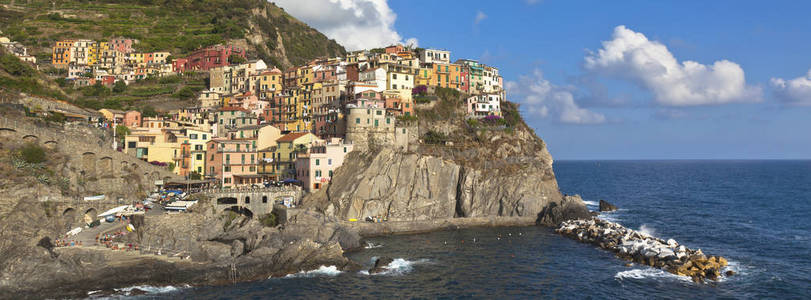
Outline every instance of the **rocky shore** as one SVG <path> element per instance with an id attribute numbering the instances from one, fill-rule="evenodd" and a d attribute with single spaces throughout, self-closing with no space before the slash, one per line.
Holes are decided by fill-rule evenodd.
<path id="1" fill-rule="evenodd" d="M 641 232 L 626 228 L 619 224 L 595 218 L 589 219 L 569 220 L 563 222 L 556 228 L 556 232 L 582 242 L 592 244 L 615 253 L 620 258 L 643 265 L 659 268 L 676 275 L 691 277 L 694 282 L 703 282 L 707 280 L 718 280 L 722 275 L 722 268 L 727 266 L 727 260 L 719 256 L 706 256 L 700 249 L 694 250 L 680 244 L 672 239 L 665 240 L 647 235 Z M 732 272 L 727 270 L 726 276 L 731 276 Z"/>

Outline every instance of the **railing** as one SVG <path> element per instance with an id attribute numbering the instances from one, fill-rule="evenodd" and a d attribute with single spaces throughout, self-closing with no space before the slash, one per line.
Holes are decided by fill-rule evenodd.
<path id="1" fill-rule="evenodd" d="M 262 187 L 258 188 L 242 187 L 226 189 L 215 188 L 201 189 L 198 192 L 208 194 L 231 193 L 254 193 L 277 192 L 296 192 L 301 190 L 301 188 L 296 186 L 297 187 Z"/>

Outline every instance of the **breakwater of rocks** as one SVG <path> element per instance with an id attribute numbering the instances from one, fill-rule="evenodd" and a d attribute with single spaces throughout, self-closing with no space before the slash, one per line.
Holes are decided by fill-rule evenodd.
<path id="1" fill-rule="evenodd" d="M 641 232 L 626 228 L 622 225 L 597 218 L 582 220 L 574 220 L 564 221 L 556 228 L 556 232 L 585 243 L 589 243 L 614 252 L 620 258 L 640 264 L 659 268 L 671 273 L 682 276 L 690 276 L 694 282 L 703 282 L 707 280 L 717 280 L 722 274 L 722 268 L 727 266 L 727 260 L 719 256 L 706 256 L 700 249 L 692 250 L 672 239 L 666 240 L 650 236 Z M 726 276 L 731 276 L 733 271 L 727 271 Z"/>

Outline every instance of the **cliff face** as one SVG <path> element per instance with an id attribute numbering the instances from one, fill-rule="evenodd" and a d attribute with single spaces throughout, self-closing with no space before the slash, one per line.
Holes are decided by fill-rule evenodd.
<path id="1" fill-rule="evenodd" d="M 444 137 L 441 143 L 429 143 L 425 140 L 410 146 L 408 151 L 399 151 L 389 147 L 370 146 L 368 151 L 351 153 L 335 174 L 326 191 L 310 195 L 305 201 L 305 205 L 312 205 L 327 214 L 342 220 L 382 217 L 390 221 L 418 221 L 478 217 L 536 217 L 545 207 L 562 201 L 552 167 L 553 160 L 543 141 L 521 122 L 506 130 L 501 127 L 475 127 L 465 120 L 463 112 L 453 107 L 442 121 L 422 120 L 414 126 L 421 136 L 431 135 Z M 443 103 L 430 109 L 436 111 Z M 450 102 L 454 100 L 438 100 Z"/>
<path id="2" fill-rule="evenodd" d="M 412 221 L 468 217 L 508 216 L 523 217 L 536 215 L 549 203 L 559 201 L 561 197 L 554 176 L 544 175 L 552 173 L 551 165 L 535 159 L 524 159 L 513 162 L 500 162 L 504 165 L 489 167 L 464 166 L 441 157 L 383 149 L 377 152 L 355 153 L 351 154 L 344 166 L 338 170 L 326 193 L 327 201 L 323 206 L 324 212 L 344 220 L 352 218 L 361 219 L 368 216 L 384 217 L 391 221 Z M 511 171 L 506 167 L 516 167 Z"/>

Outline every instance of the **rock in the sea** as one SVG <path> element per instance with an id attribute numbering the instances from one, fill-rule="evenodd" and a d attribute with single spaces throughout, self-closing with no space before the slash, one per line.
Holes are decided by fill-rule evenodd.
<path id="1" fill-rule="evenodd" d="M 585 204 L 579 195 L 573 196 L 565 196 L 559 205 L 556 203 L 551 203 L 541 211 L 538 215 L 537 223 L 540 225 L 553 226 L 557 226 L 563 222 L 568 220 L 581 219 L 590 219 L 591 215 Z"/>
<path id="2" fill-rule="evenodd" d="M 384 272 L 387 270 L 388 265 L 392 262 L 393 262 L 393 259 L 389 257 L 381 257 L 376 260 L 374 266 L 370 269 L 369 270 L 369 274 L 374 274 Z"/>
<path id="3" fill-rule="evenodd" d="M 599 202 L 599 211 L 601 212 L 605 212 L 616 211 L 617 209 L 618 208 L 614 205 L 606 201 L 601 199 Z"/>

